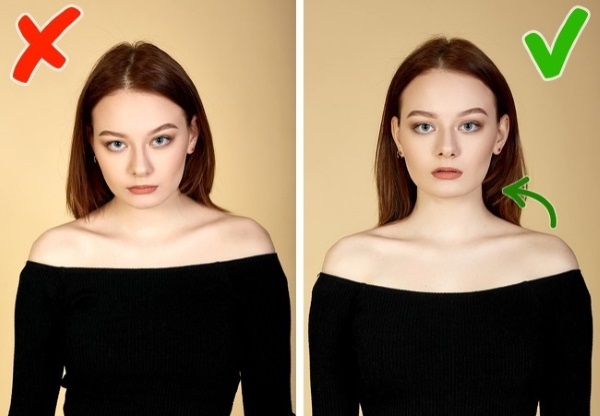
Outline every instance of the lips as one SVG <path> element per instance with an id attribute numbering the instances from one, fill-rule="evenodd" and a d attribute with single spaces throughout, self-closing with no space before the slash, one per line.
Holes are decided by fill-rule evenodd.
<path id="1" fill-rule="evenodd" d="M 141 185 L 139 186 L 134 186 L 126 188 L 132 193 L 137 194 L 148 194 L 154 192 L 158 187 L 159 186 L 149 185 Z"/>
<path id="2" fill-rule="evenodd" d="M 435 178 L 443 180 L 451 180 L 459 178 L 462 174 L 462 171 L 458 169 L 449 167 L 442 167 L 433 171 L 432 174 Z"/>

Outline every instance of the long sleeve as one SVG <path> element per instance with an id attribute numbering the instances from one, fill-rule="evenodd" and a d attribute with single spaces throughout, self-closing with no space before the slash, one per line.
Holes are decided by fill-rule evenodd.
<path id="1" fill-rule="evenodd" d="M 54 416 L 63 368 L 60 345 L 60 323 L 59 308 L 57 304 L 57 290 L 59 278 L 55 273 L 57 269 L 51 269 L 35 263 L 28 262 L 21 274 L 16 298 L 15 317 L 15 347 L 12 395 L 9 416 Z"/>
<path id="2" fill-rule="evenodd" d="M 290 374 L 291 361 L 290 350 L 290 302 L 287 281 L 276 255 L 262 256 L 240 263 L 238 267 L 232 264 L 232 271 L 240 301 L 239 316 L 242 345 L 240 345 L 241 363 L 241 378 L 244 412 L 244 416 L 261 416 L 265 415 L 282 416 L 292 416 L 291 401 Z"/>
<path id="3" fill-rule="evenodd" d="M 545 373 L 543 389 L 540 402 L 541 416 L 590 416 L 592 333 L 592 321 L 590 296 L 580 272 L 577 271 L 567 278 L 553 280 L 554 286 L 544 286 L 544 292 L 540 293 L 540 301 L 548 314 L 549 322 L 547 344 L 548 352 L 545 358 Z"/>
<path id="4" fill-rule="evenodd" d="M 358 292 L 359 284 L 351 281 L 338 278 L 322 273 L 313 289 L 309 318 L 309 341 L 312 405 L 313 416 L 354 416 L 358 414 L 359 405 L 358 388 L 358 371 L 352 345 L 350 320 L 354 295 Z"/>

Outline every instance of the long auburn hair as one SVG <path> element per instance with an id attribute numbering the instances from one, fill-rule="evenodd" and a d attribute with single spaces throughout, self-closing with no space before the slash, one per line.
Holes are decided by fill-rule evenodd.
<path id="1" fill-rule="evenodd" d="M 525 166 L 519 134 L 515 103 L 510 89 L 503 75 L 487 55 L 471 42 L 460 38 L 434 37 L 418 47 L 404 60 L 394 75 L 388 90 L 380 126 L 375 162 L 375 168 L 379 208 L 379 225 L 387 224 L 407 217 L 412 211 L 416 203 L 417 189 L 408 172 L 404 159 L 396 157 L 397 148 L 392 136 L 391 121 L 394 116 L 400 117 L 400 101 L 403 91 L 414 78 L 431 69 L 441 69 L 458 72 L 473 76 L 483 82 L 494 93 L 498 122 L 503 115 L 509 115 L 509 130 L 507 140 L 500 154 L 492 156 L 491 162 L 482 186 L 483 203 L 491 213 L 514 224 L 520 225 L 521 208 L 511 200 L 502 194 L 502 188 L 522 178 L 525 174 Z"/>
<path id="2" fill-rule="evenodd" d="M 105 181 L 99 167 L 94 161 L 94 153 L 92 149 L 92 111 L 102 98 L 118 90 L 125 89 L 158 94 L 169 99 L 184 110 L 188 126 L 192 123 L 195 115 L 199 135 L 195 152 L 187 155 L 182 179 L 179 188 L 181 193 L 204 205 L 220 209 L 211 200 L 209 195 L 213 184 L 215 165 L 215 159 L 211 133 L 206 115 L 196 87 L 184 69 L 168 54 L 153 44 L 141 41 L 134 43 L 120 43 L 113 47 L 102 56 L 95 65 L 85 84 L 79 98 L 76 110 L 66 191 L 67 207 L 75 218 L 85 217 L 111 200 L 114 196 Z"/>

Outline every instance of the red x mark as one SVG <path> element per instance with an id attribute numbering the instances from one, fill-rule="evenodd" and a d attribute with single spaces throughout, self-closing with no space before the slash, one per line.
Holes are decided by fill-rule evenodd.
<path id="1" fill-rule="evenodd" d="M 61 70 L 68 59 L 54 44 L 66 31 L 82 14 L 82 10 L 76 6 L 67 6 L 47 21 L 42 30 L 40 31 L 35 21 L 26 13 L 20 16 L 17 22 L 17 29 L 24 41 L 28 43 L 15 62 L 12 72 L 12 79 L 19 83 L 28 84 L 33 74 L 42 60 L 46 61 L 49 65 L 57 70 Z"/>

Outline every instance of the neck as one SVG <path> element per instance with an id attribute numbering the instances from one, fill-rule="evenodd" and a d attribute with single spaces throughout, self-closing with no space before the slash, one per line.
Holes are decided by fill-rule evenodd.
<path id="1" fill-rule="evenodd" d="M 167 235 L 175 228 L 184 224 L 185 218 L 184 214 L 190 202 L 187 197 L 179 193 L 177 193 L 159 206 L 143 209 L 136 208 L 126 204 L 119 200 L 114 199 L 105 205 L 102 210 L 102 215 L 106 218 L 110 218 L 111 230 L 116 234 L 122 235 L 129 239 L 140 240 L 144 241 L 149 238 L 155 238 Z"/>
<path id="2" fill-rule="evenodd" d="M 452 198 L 440 198 L 418 192 L 415 207 L 407 219 L 415 226 L 416 234 L 425 239 L 439 241 L 465 241 L 480 237 L 486 232 L 486 224 L 490 224 L 496 217 L 487 210 L 482 198 L 481 189 L 466 196 Z"/>

